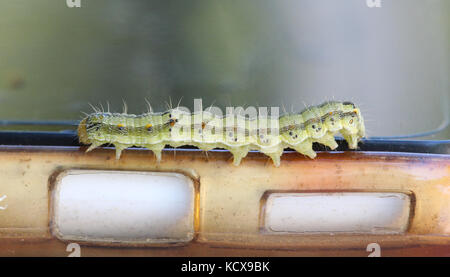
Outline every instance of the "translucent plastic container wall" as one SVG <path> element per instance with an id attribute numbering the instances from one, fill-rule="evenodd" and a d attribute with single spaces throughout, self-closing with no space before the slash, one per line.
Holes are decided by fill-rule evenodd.
<path id="1" fill-rule="evenodd" d="M 165 102 L 177 103 L 183 97 L 182 105 L 192 108 L 194 98 L 201 98 L 205 107 L 213 104 L 222 108 L 226 106 L 276 106 L 289 111 L 298 111 L 309 105 L 333 99 L 354 101 L 359 104 L 367 119 L 368 137 L 407 136 L 435 131 L 434 135 L 426 134 L 418 137 L 434 139 L 449 139 L 449 79 L 450 3 L 446 0 L 425 1 L 415 0 L 382 1 L 381 7 L 370 7 L 365 0 L 336 1 L 332 0 L 272 1 L 178 1 L 174 3 L 142 0 L 130 1 L 109 0 L 81 1 L 81 8 L 68 8 L 65 1 L 40 0 L 36 1 L 18 0 L 0 2 L 0 119 L 40 121 L 57 120 L 78 120 L 82 112 L 91 112 L 88 102 L 95 105 L 110 103 L 112 110 L 121 111 L 122 98 L 128 103 L 130 113 L 146 112 L 144 98 L 149 98 L 155 110 L 166 110 Z"/>

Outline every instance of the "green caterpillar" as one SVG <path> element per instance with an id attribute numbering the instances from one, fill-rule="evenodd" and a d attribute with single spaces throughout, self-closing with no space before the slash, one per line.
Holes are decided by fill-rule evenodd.
<path id="1" fill-rule="evenodd" d="M 228 114 L 224 116 L 219 116 L 207 111 L 191 113 L 178 108 L 169 110 L 163 113 L 148 113 L 137 115 L 122 113 L 96 112 L 89 115 L 80 122 L 78 129 L 79 142 L 90 146 L 86 151 L 90 151 L 104 144 L 113 144 L 116 149 L 116 158 L 120 159 L 121 151 L 129 147 L 135 146 L 148 148 L 154 152 L 159 163 L 161 159 L 161 151 L 167 145 L 174 147 L 189 145 L 195 146 L 206 151 L 216 148 L 223 148 L 229 150 L 233 155 L 235 165 L 239 165 L 241 161 L 250 150 L 257 150 L 269 156 L 277 167 L 280 165 L 280 158 L 285 148 L 291 148 L 313 159 L 316 155 L 312 148 L 313 142 L 318 142 L 334 150 L 338 146 L 334 138 L 334 134 L 341 133 L 351 149 L 356 149 L 359 141 L 365 134 L 364 120 L 359 109 L 353 103 L 333 101 L 310 107 L 299 113 L 286 114 L 276 118 L 268 116 L 260 116 L 256 118 L 250 118 L 237 114 Z"/>

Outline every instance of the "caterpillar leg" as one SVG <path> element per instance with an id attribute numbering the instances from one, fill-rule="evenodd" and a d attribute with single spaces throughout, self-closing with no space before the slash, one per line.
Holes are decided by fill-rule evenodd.
<path id="1" fill-rule="evenodd" d="M 357 133 L 353 134 L 344 129 L 340 131 L 342 132 L 341 133 L 346 141 L 347 141 L 349 149 L 356 149 L 358 144 L 358 142 L 360 138 Z"/>
<path id="2" fill-rule="evenodd" d="M 281 163 L 280 158 L 283 152 L 283 149 L 280 149 L 282 150 L 274 153 L 267 154 L 272 160 L 275 166 L 275 167 L 279 167 Z"/>
<path id="3" fill-rule="evenodd" d="M 158 163 L 161 161 L 161 156 L 162 151 L 165 146 L 165 144 L 154 144 L 150 145 L 146 145 L 145 147 L 151 150 L 155 155 L 156 159 Z"/>
<path id="4" fill-rule="evenodd" d="M 93 142 L 86 151 L 87 152 L 89 152 L 102 145 L 104 143 L 100 142 Z"/>
<path id="5" fill-rule="evenodd" d="M 312 146 L 312 141 L 309 139 L 306 140 L 296 145 L 292 145 L 290 146 L 298 152 L 311 158 L 312 159 L 314 159 L 316 156 L 317 155 L 315 151 L 313 151 Z"/>
<path id="6" fill-rule="evenodd" d="M 283 143 L 279 143 L 279 144 L 271 146 L 272 147 L 261 148 L 258 150 L 262 153 L 270 157 L 275 167 L 279 167 L 281 162 L 280 163 L 280 158 L 283 153 L 284 149 L 284 145 Z"/>
<path id="7" fill-rule="evenodd" d="M 325 135 L 320 138 L 314 140 L 332 149 L 333 150 L 337 148 L 338 146 L 337 142 L 336 142 L 334 137 L 332 133 L 326 133 Z"/>
<path id="8" fill-rule="evenodd" d="M 245 147 L 239 147 L 232 149 L 230 149 L 231 154 L 232 152 L 233 158 L 233 164 L 236 166 L 238 166 L 243 158 L 246 157 L 249 151 L 249 147 L 247 146 L 243 146 Z"/>
<path id="9" fill-rule="evenodd" d="M 115 143 L 114 145 L 116 149 L 116 158 L 117 160 L 120 159 L 121 154 L 123 150 L 129 147 L 129 146 L 125 144 Z"/>

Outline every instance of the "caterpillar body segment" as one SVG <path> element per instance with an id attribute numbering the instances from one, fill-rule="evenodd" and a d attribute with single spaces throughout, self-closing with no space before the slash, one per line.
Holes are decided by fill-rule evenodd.
<path id="1" fill-rule="evenodd" d="M 176 147 L 187 145 L 195 146 L 202 150 L 207 151 L 217 148 L 223 148 L 229 150 L 233 155 L 234 159 L 233 164 L 238 165 L 250 150 L 256 150 L 270 157 L 276 166 L 280 166 L 280 158 L 285 148 L 290 148 L 313 159 L 317 156 L 312 147 L 313 142 L 317 142 L 334 150 L 338 146 L 334 138 L 337 133 L 341 134 L 348 143 L 350 149 L 356 149 L 359 141 L 365 134 L 364 120 L 359 109 L 352 102 L 332 102 L 310 107 L 299 113 L 286 114 L 276 118 L 269 116 L 262 116 L 250 118 L 237 114 L 216 115 L 208 111 L 192 113 L 179 109 L 171 109 L 163 113 L 147 113 L 140 115 L 98 112 L 91 114 L 82 120 L 78 127 L 78 134 L 80 143 L 90 145 L 88 152 L 104 144 L 113 144 L 116 148 L 116 158 L 120 159 L 121 151 L 129 147 L 135 146 L 148 148 L 154 152 L 158 161 L 161 161 L 161 152 L 165 145 Z"/>

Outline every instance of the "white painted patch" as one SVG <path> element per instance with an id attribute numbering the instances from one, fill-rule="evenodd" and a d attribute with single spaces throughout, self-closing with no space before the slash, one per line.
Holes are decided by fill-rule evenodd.
<path id="1" fill-rule="evenodd" d="M 150 243 L 187 242 L 193 238 L 194 229 L 193 225 L 194 203 L 194 187 L 191 179 L 181 174 L 174 173 L 141 172 L 72 170 L 62 174 L 54 189 L 53 202 L 53 230 L 56 236 L 64 240 L 75 240 L 95 242 L 138 243 Z"/>
<path id="2" fill-rule="evenodd" d="M 265 227 L 268 232 L 275 233 L 356 233 L 387 234 L 404 233 L 408 225 L 410 210 L 410 198 L 407 194 L 399 193 L 353 192 L 343 193 L 274 193 L 269 196 L 266 202 L 265 213 Z"/>

